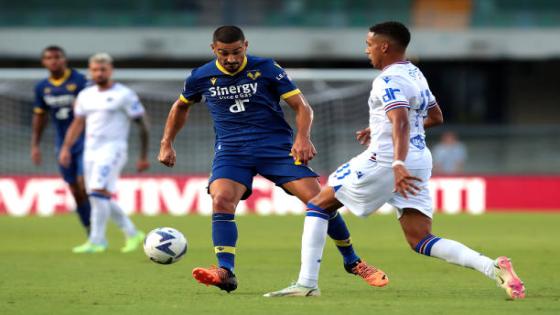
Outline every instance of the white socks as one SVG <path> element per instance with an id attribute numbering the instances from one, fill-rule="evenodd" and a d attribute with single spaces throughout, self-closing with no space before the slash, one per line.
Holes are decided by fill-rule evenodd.
<path id="1" fill-rule="evenodd" d="M 297 283 L 307 287 L 316 287 L 318 283 L 320 265 L 324 247 L 326 242 L 328 225 L 328 215 L 316 212 L 308 211 L 304 221 L 304 229 L 302 239 L 301 264 L 299 277 Z"/>
<path id="2" fill-rule="evenodd" d="M 124 233 L 128 237 L 134 237 L 137 233 L 136 227 L 130 219 L 115 201 L 111 200 L 110 205 L 111 212 L 110 214 L 111 218 Z"/>
<path id="3" fill-rule="evenodd" d="M 89 241 L 94 244 L 99 245 L 104 245 L 107 243 L 105 238 L 107 222 L 111 213 L 111 209 L 110 200 L 108 197 L 98 194 L 91 194 L 89 199 L 91 206 L 91 217 Z"/>
<path id="4" fill-rule="evenodd" d="M 431 247 L 431 251 L 430 256 L 439 258 L 451 263 L 477 270 L 493 280 L 494 278 L 494 261 L 487 257 L 479 253 L 456 241 L 442 238 L 436 241 Z"/>
<path id="5" fill-rule="evenodd" d="M 128 238 L 136 235 L 137 231 L 133 223 L 118 205 L 116 202 L 112 201 L 109 197 L 99 194 L 91 194 L 89 199 L 91 206 L 91 225 L 89 239 L 91 243 L 99 245 L 104 245 L 107 243 L 105 235 L 106 235 L 106 231 L 107 221 L 111 218 L 124 233 Z"/>

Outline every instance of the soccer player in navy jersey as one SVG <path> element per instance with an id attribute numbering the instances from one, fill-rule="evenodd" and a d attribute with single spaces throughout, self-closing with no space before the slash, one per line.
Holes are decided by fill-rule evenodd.
<path id="1" fill-rule="evenodd" d="M 68 68 L 64 50 L 58 46 L 48 46 L 42 52 L 42 64 L 49 72 L 49 77 L 38 82 L 35 89 L 34 113 L 32 123 L 31 158 L 34 164 L 41 165 L 42 157 L 40 146 L 42 135 L 47 123 L 47 113 L 49 114 L 56 129 L 55 147 L 57 156 L 67 131 L 73 119 L 73 104 L 76 96 L 87 85 L 87 80 L 84 75 L 73 69 Z M 83 174 L 83 151 L 84 137 L 83 132 L 71 149 L 72 156 L 70 165 L 66 168 L 59 164 L 59 170 L 64 180 L 68 184 L 77 206 L 77 213 L 83 226 L 89 234 L 90 220 L 90 206 L 85 189 Z"/>
<path id="2" fill-rule="evenodd" d="M 241 29 L 235 26 L 222 26 L 215 30 L 211 47 L 217 58 L 193 70 L 186 80 L 183 91 L 170 110 L 161 142 L 159 161 L 170 168 L 175 164 L 176 158 L 173 141 L 187 119 L 190 107 L 204 98 L 212 116 L 216 136 L 215 151 L 209 188 L 213 203 L 212 228 L 212 237 L 219 267 L 193 269 L 193 277 L 201 283 L 216 286 L 228 292 L 237 289 L 237 281 L 234 272 L 235 251 L 238 232 L 234 218 L 236 207 L 239 201 L 248 198 L 252 191 L 252 179 L 258 173 L 306 203 L 321 190 L 317 176 L 306 164 L 315 156 L 316 151 L 310 139 L 313 111 L 300 91 L 290 79 L 284 70 L 272 59 L 246 55 L 248 44 Z M 354 251 L 346 225 L 341 216 L 335 211 L 329 218 L 328 233 L 342 254 L 346 271 L 361 277 L 367 282 L 374 268 L 359 258 Z M 292 129 L 286 121 L 279 103 L 280 99 L 284 100 L 296 114 L 297 133 L 294 138 Z"/>

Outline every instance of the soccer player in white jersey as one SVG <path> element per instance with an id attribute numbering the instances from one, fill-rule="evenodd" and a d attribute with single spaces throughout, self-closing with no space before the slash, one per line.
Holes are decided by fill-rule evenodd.
<path id="1" fill-rule="evenodd" d="M 66 135 L 59 157 L 60 165 L 67 165 L 70 161 L 70 148 L 84 129 L 86 130 L 84 161 L 85 181 L 91 205 L 91 229 L 88 241 L 72 250 L 76 253 L 94 253 L 103 252 L 107 249 L 106 232 L 106 225 L 110 217 L 120 227 L 125 234 L 126 240 L 125 246 L 120 250 L 124 253 L 134 251 L 142 244 L 145 234 L 138 230 L 112 197 L 116 190 L 116 184 L 121 171 L 127 160 L 127 141 L 131 120 L 135 121 L 140 127 L 141 148 L 140 157 L 137 163 L 137 168 L 139 172 L 146 170 L 149 166 L 147 159 L 148 137 L 147 117 L 144 109 L 136 93 L 122 84 L 112 81 L 112 59 L 108 54 L 100 53 L 92 56 L 89 60 L 89 70 L 91 78 L 95 84 L 83 90 L 77 97 L 74 109 L 75 117 Z"/>
<path id="2" fill-rule="evenodd" d="M 318 278 L 320 264 L 327 231 L 327 220 L 329 213 L 344 205 L 355 215 L 368 216 L 387 202 L 398 209 L 397 215 L 406 239 L 412 249 L 421 254 L 439 258 L 451 263 L 477 270 L 488 277 L 497 281 L 498 285 L 505 289 L 511 299 L 525 298 L 525 287 L 515 273 L 509 259 L 503 256 L 493 260 L 456 241 L 431 235 L 433 209 L 428 188 L 428 181 L 431 175 L 432 163 L 431 154 L 425 143 L 424 129 L 443 123 L 443 116 L 422 72 L 405 58 L 406 47 L 410 41 L 410 33 L 403 24 L 396 22 L 385 22 L 371 27 L 366 40 L 366 53 L 374 68 L 383 70 L 374 81 L 368 102 L 370 114 L 369 128 L 358 132 L 358 140 L 363 143 L 370 143 L 367 149 L 331 174 L 326 187 L 308 203 L 302 240 L 301 266 L 298 282 L 282 290 L 265 294 L 266 297 L 289 296 L 310 296 L 319 295 Z M 376 278 L 376 287 L 388 284 L 388 278 L 382 270 L 376 270 L 369 278 Z"/>

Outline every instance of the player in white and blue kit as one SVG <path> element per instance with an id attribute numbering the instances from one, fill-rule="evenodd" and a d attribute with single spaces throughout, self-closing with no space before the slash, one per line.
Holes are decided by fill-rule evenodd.
<path id="1" fill-rule="evenodd" d="M 40 146 L 42 135 L 47 122 L 47 114 L 49 114 L 56 130 L 55 147 L 57 156 L 67 131 L 73 119 L 73 104 L 78 93 L 86 87 L 87 80 L 84 75 L 73 69 L 68 68 L 64 50 L 58 46 L 48 46 L 42 52 L 42 64 L 50 73 L 49 77 L 37 83 L 35 90 L 34 114 L 32 124 L 31 157 L 34 164 L 40 165 L 42 161 Z M 67 168 L 59 165 L 59 170 L 62 177 L 68 185 L 76 203 L 77 213 L 84 228 L 89 232 L 90 222 L 90 206 L 85 189 L 83 174 L 83 151 L 84 137 L 83 132 L 71 149 L 71 161 Z"/>
<path id="2" fill-rule="evenodd" d="M 60 163 L 65 166 L 70 164 L 71 156 L 70 149 L 84 129 L 86 130 L 84 161 L 85 182 L 92 208 L 91 215 L 91 231 L 87 242 L 73 249 L 73 253 L 95 253 L 104 252 L 107 247 L 107 241 L 105 236 L 107 223 L 110 217 L 119 226 L 126 236 L 126 242 L 121 252 L 126 253 L 136 250 L 141 244 L 145 236 L 143 232 L 138 230 L 116 202 L 111 197 L 116 191 L 118 177 L 127 160 L 128 135 L 131 121 L 135 121 L 140 127 L 141 148 L 137 168 L 141 172 L 149 167 L 147 159 L 148 130 L 146 113 L 136 93 L 122 84 L 113 81 L 111 77 L 113 68 L 112 59 L 108 54 L 101 53 L 91 57 L 89 61 L 89 71 L 95 84 L 85 89 L 78 95 L 74 109 L 75 117 L 68 131 L 61 149 L 59 159 Z"/>
<path id="3" fill-rule="evenodd" d="M 510 260 L 504 256 L 493 260 L 458 242 L 432 235 L 432 204 L 428 188 L 428 181 L 431 175 L 432 159 L 430 150 L 426 147 L 424 129 L 443 123 L 443 116 L 423 74 L 417 67 L 405 59 L 406 48 L 410 41 L 410 33 L 403 24 L 396 22 L 385 22 L 371 27 L 366 40 L 367 45 L 366 52 L 374 68 L 383 70 L 374 81 L 368 102 L 370 115 L 369 128 L 359 133 L 358 140 L 370 142 L 368 149 L 340 167 L 329 178 L 328 185 L 308 203 L 308 211 L 305 219 L 302 246 L 302 263 L 297 283 L 282 290 L 265 294 L 267 297 L 319 295 L 318 282 L 319 268 L 326 237 L 329 214 L 344 205 L 353 213 L 359 216 L 368 216 L 387 202 L 398 209 L 398 218 L 407 241 L 412 249 L 420 254 L 439 258 L 451 263 L 474 269 L 495 280 L 511 298 L 525 298 L 524 285 L 514 271 Z M 384 272 L 377 270 L 367 278 L 372 286 L 385 286 L 389 281 Z"/>
<path id="4" fill-rule="evenodd" d="M 306 164 L 316 153 L 309 137 L 313 115 L 311 107 L 283 69 L 272 59 L 246 55 L 248 44 L 240 28 L 233 26 L 222 26 L 214 32 L 212 47 L 217 58 L 194 70 L 186 80 L 183 91 L 171 109 L 162 138 L 159 159 L 165 166 L 174 166 L 176 157 L 172 143 L 187 118 L 190 106 L 204 98 L 212 116 L 216 136 L 215 153 L 209 185 L 209 192 L 213 199 L 212 237 L 219 268 L 195 268 L 192 275 L 198 282 L 216 286 L 229 292 L 236 289 L 237 281 L 234 272 L 235 253 L 237 238 L 237 227 L 235 221 L 235 208 L 240 200 L 248 198 L 252 191 L 252 178 L 259 174 L 273 182 L 305 203 L 321 190 L 316 175 Z M 353 275 L 356 268 L 372 269 L 354 253 L 348 230 L 341 216 L 334 212 L 329 217 L 329 235 L 334 241 L 342 256 L 345 269 Z M 284 100 L 296 113 L 297 135 L 285 120 L 279 100 Z"/>

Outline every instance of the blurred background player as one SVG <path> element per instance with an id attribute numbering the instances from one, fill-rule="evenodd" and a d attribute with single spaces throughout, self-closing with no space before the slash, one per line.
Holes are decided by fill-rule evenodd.
<path id="1" fill-rule="evenodd" d="M 410 31 L 400 22 L 386 22 L 371 26 L 366 38 L 366 53 L 373 67 L 382 71 L 373 82 L 370 97 L 368 101 L 370 117 L 369 126 L 371 138 L 369 148 L 330 175 L 328 183 L 308 204 L 302 240 L 302 262 L 298 282 L 282 290 L 265 294 L 266 297 L 296 296 L 312 296 L 320 294 L 317 281 L 326 237 L 329 214 L 344 205 L 353 213 L 359 216 L 368 216 L 387 202 L 397 208 L 397 215 L 409 247 L 420 254 L 439 258 L 451 263 L 474 269 L 494 280 L 506 291 L 510 298 L 525 298 L 525 287 L 515 273 L 509 259 L 503 256 L 493 260 L 453 240 L 432 236 L 432 202 L 428 188 L 428 181 L 431 176 L 432 162 L 431 154 L 425 142 L 425 128 L 429 128 L 443 123 L 443 115 L 437 102 L 430 90 L 422 71 L 406 59 L 406 49 L 410 41 Z M 388 283 L 385 273 L 377 269 L 371 280 L 380 286 Z M 363 134 L 358 132 L 358 140 L 364 143 Z"/>
<path id="2" fill-rule="evenodd" d="M 212 235 L 219 268 L 194 268 L 193 275 L 198 282 L 216 286 L 228 292 L 236 289 L 237 281 L 234 272 L 235 251 L 238 232 L 234 219 L 237 204 L 251 195 L 253 177 L 259 174 L 265 177 L 306 203 L 321 190 L 317 176 L 306 164 L 317 154 L 310 138 L 313 112 L 303 95 L 280 66 L 271 59 L 246 55 L 248 44 L 241 29 L 235 26 L 222 26 L 214 31 L 212 47 L 216 59 L 192 71 L 191 75 L 186 79 L 183 92 L 170 111 L 161 143 L 159 161 L 170 168 L 175 164 L 176 156 L 173 146 L 174 139 L 186 121 L 191 105 L 200 101 L 204 95 L 211 113 L 216 134 L 215 153 L 209 187 L 213 202 Z M 357 265 L 364 270 L 372 269 L 355 254 L 347 227 L 341 216 L 335 211 L 329 217 L 329 234 L 334 241 L 343 257 L 345 269 L 350 273 L 365 276 L 354 271 Z M 296 113 L 297 133 L 294 140 L 292 129 L 286 121 L 279 103 L 282 98 Z"/>
<path id="3" fill-rule="evenodd" d="M 85 88 L 87 80 L 84 75 L 73 69 L 68 68 L 65 52 L 60 46 L 48 46 L 42 51 L 41 60 L 42 64 L 49 72 L 49 77 L 39 82 L 35 87 L 35 96 L 34 113 L 32 121 L 31 158 L 35 165 L 40 165 L 42 161 L 42 155 L 40 147 L 43 132 L 47 123 L 47 113 L 49 113 L 56 128 L 55 148 L 57 157 L 67 131 L 74 117 L 73 106 L 76 97 L 81 90 Z M 90 224 L 90 206 L 84 184 L 83 173 L 83 155 L 84 135 L 82 132 L 70 150 L 71 154 L 70 162 L 66 167 L 59 164 L 59 170 L 64 180 L 68 185 L 76 203 L 78 215 L 82 224 L 89 234 Z"/>
<path id="4" fill-rule="evenodd" d="M 442 134 L 440 142 L 435 145 L 433 150 L 434 170 L 434 174 L 455 174 L 462 173 L 464 168 L 465 162 L 467 158 L 467 153 L 466 146 L 458 140 L 457 135 L 451 131 L 447 131 Z"/>
<path id="5" fill-rule="evenodd" d="M 74 253 L 94 253 L 106 251 L 107 243 L 105 236 L 107 222 L 110 217 L 125 232 L 126 240 L 125 246 L 120 250 L 124 253 L 133 251 L 140 246 L 145 235 L 142 231 L 137 230 L 132 222 L 115 201 L 111 199 L 116 190 L 116 184 L 122 168 L 127 161 L 127 141 L 131 120 L 135 121 L 141 128 L 141 146 L 140 157 L 137 163 L 137 168 L 139 172 L 146 170 L 149 166 L 147 159 L 148 141 L 148 129 L 146 113 L 135 92 L 120 83 L 113 82 L 111 78 L 113 68 L 112 59 L 108 54 L 100 53 L 89 58 L 89 71 L 92 79 L 95 84 L 85 89 L 78 95 L 74 109 L 75 117 L 66 136 L 60 152 L 59 161 L 64 167 L 71 163 L 71 147 L 78 139 L 85 128 L 86 134 L 84 160 L 85 180 L 87 189 L 92 207 L 91 216 L 91 231 L 87 242 L 73 249 Z"/>

